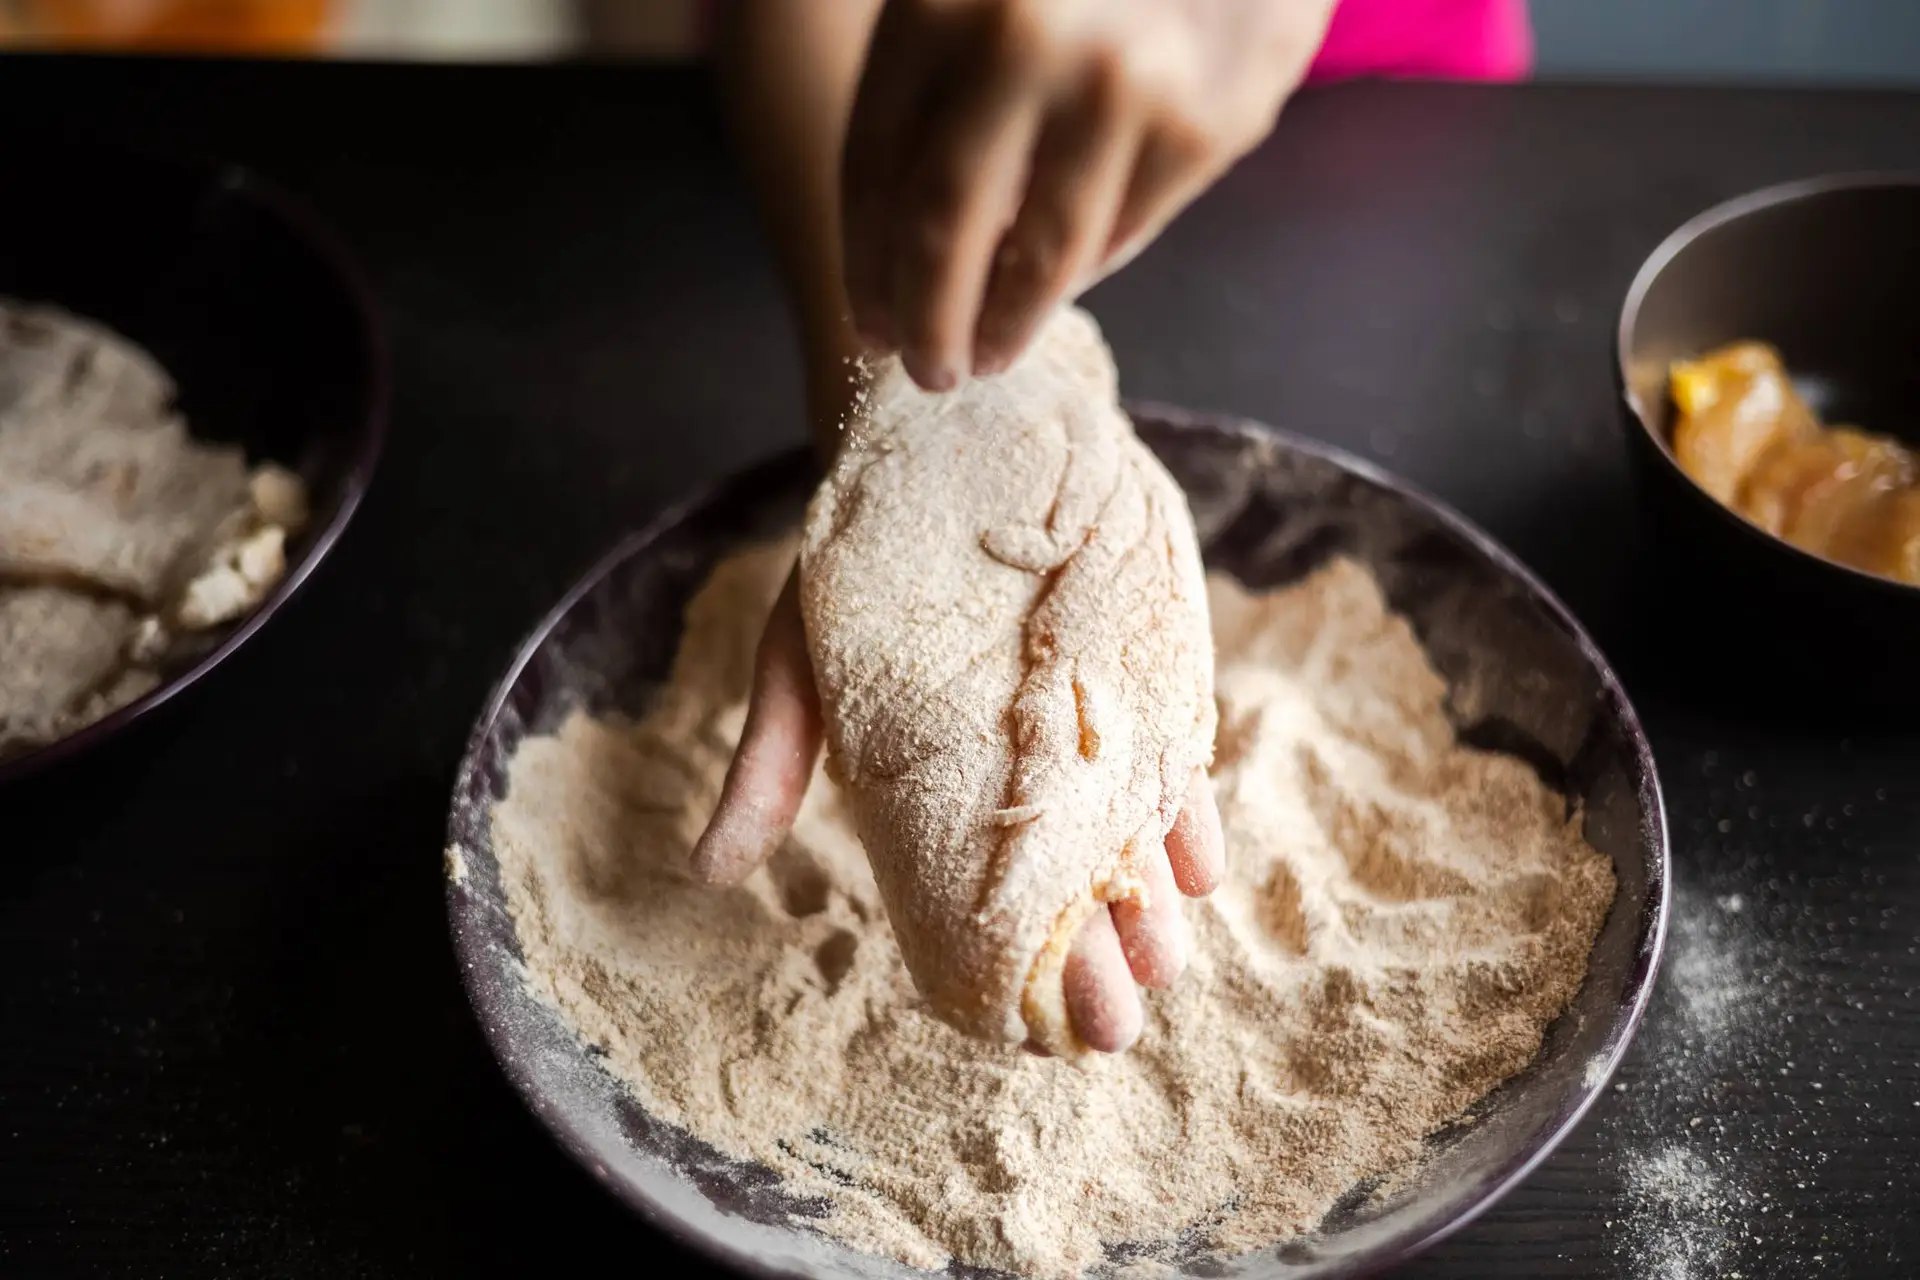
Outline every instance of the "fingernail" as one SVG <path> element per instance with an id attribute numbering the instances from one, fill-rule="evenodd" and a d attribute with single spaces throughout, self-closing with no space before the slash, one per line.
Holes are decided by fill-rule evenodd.
<path id="1" fill-rule="evenodd" d="M 953 390 L 958 384 L 958 376 L 952 366 L 943 362 L 923 362 L 919 357 L 906 357 L 907 371 L 914 381 L 925 390 L 934 393 L 943 393 Z"/>

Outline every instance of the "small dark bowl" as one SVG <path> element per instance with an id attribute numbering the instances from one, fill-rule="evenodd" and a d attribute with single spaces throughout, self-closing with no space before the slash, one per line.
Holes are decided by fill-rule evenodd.
<path id="1" fill-rule="evenodd" d="M 1755 527 L 1714 500 L 1681 470 L 1670 449 L 1671 404 L 1666 384 L 1668 363 L 1737 339 L 1760 339 L 1778 346 L 1796 382 L 1825 421 L 1849 423 L 1920 446 L 1920 175 L 1856 175 L 1817 178 L 1753 192 L 1700 214 L 1669 236 L 1640 269 L 1626 297 L 1617 332 L 1617 375 L 1639 496 L 1643 579 L 1651 594 L 1645 618 L 1658 659 L 1647 665 L 1710 696 L 1730 695 L 1760 706 L 1839 712 L 1850 719 L 1920 710 L 1920 590 L 1813 556 Z"/>
<path id="2" fill-rule="evenodd" d="M 307 528 L 289 544 L 287 575 L 261 605 L 230 628 L 211 651 L 177 671 L 147 695 L 45 748 L 0 762 L 0 781 L 24 776 L 108 739 L 198 681 L 260 629 L 300 587 L 341 534 L 367 487 L 383 437 L 388 381 L 386 358 L 369 291 L 334 236 L 303 208 L 235 166 L 172 160 L 112 147 L 0 138 L 9 196 L 0 206 L 0 295 L 50 304 L 104 323 L 149 350 L 179 386 L 180 406 L 195 436 L 242 445 L 252 463 L 271 459 L 300 473 L 308 486 L 313 512 Z"/>
<path id="3" fill-rule="evenodd" d="M 1666 825 L 1651 751 L 1619 682 L 1577 623 L 1522 565 L 1463 519 L 1367 464 L 1309 441 L 1247 424 L 1136 406 L 1136 426 L 1189 494 L 1208 564 L 1260 589 L 1296 581 L 1338 553 L 1371 566 L 1394 608 L 1408 618 L 1452 691 L 1449 711 L 1463 740 L 1522 756 L 1583 816 L 1586 837 L 1613 860 L 1619 889 L 1572 1007 L 1548 1029 L 1540 1058 L 1473 1108 L 1472 1119 L 1435 1136 L 1410 1179 L 1377 1199 L 1358 1186 L 1312 1235 L 1237 1259 L 1189 1257 L 1176 1264 L 1183 1274 L 1282 1280 L 1370 1275 L 1405 1260 L 1468 1222 L 1523 1179 L 1576 1125 L 1619 1063 L 1651 991 L 1664 936 L 1669 884 Z M 794 453 L 764 464 L 671 512 L 614 548 L 535 629 L 481 713 L 457 777 L 449 824 L 448 899 L 454 942 L 471 1002 L 504 1072 L 569 1154 L 648 1220 L 750 1275 L 924 1277 L 926 1273 L 857 1253 L 800 1225 L 808 1212 L 768 1169 L 735 1161 L 641 1108 L 551 1008 L 529 992 L 492 842 L 491 808 L 505 794 L 508 764 L 526 735 L 552 732 L 573 708 L 639 715 L 671 667 L 688 601 L 720 558 L 743 543 L 793 528 L 813 482 L 808 458 Z"/>

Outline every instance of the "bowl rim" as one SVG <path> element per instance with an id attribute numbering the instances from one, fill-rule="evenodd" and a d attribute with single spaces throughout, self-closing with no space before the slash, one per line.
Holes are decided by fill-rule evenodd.
<path id="1" fill-rule="evenodd" d="M 1299 434 L 1233 415 L 1202 413 L 1130 399 L 1123 406 L 1133 419 L 1183 429 L 1211 429 L 1244 439 L 1264 439 L 1330 463 L 1420 507 L 1523 586 L 1574 644 L 1599 681 L 1599 700 L 1616 719 L 1631 753 L 1632 781 L 1646 808 L 1640 840 L 1648 844 L 1646 886 L 1635 911 L 1639 935 L 1625 995 L 1614 1010 L 1603 1069 L 1583 1074 L 1579 1099 L 1540 1140 L 1497 1167 L 1467 1206 L 1424 1233 L 1354 1258 L 1346 1280 L 1378 1276 L 1405 1264 L 1474 1221 L 1524 1180 L 1562 1144 L 1601 1097 L 1626 1056 L 1652 998 L 1667 938 L 1672 896 L 1671 839 L 1664 798 L 1650 741 L 1617 673 L 1566 605 L 1504 546 L 1442 501 L 1364 458 Z M 472 888 L 472 872 L 462 864 L 447 868 L 444 886 L 452 941 L 463 987 L 494 1061 L 558 1147 L 640 1217 L 674 1241 L 742 1275 L 773 1279 L 791 1274 L 694 1226 L 629 1179 L 613 1176 L 596 1152 L 596 1135 L 570 1113 L 551 1105 L 527 1056 L 511 1052 L 515 1009 L 500 984 L 502 966 L 487 930 L 490 907 Z M 445 847 L 474 857 L 461 838 L 462 804 L 484 771 L 484 750 L 523 675 L 564 618 L 614 570 L 733 487 L 773 466 L 807 456 L 796 449 L 746 466 L 676 502 L 597 557 L 532 628 L 483 703 L 465 744 L 450 796 Z"/>
<path id="2" fill-rule="evenodd" d="M 368 403 L 354 434 L 342 498 L 335 512 L 261 603 L 232 627 L 208 653 L 137 699 L 55 741 L 0 762 L 0 786 L 67 761 L 107 741 L 195 686 L 261 630 L 303 586 L 338 541 L 363 501 L 384 446 L 391 394 L 391 359 L 386 333 L 372 287 L 337 233 L 305 203 L 243 164 L 211 158 L 109 144 L 99 149 L 131 160 L 196 176 L 228 197 L 251 201 L 274 217 L 326 270 L 345 297 L 368 370 Z"/>
<path id="3" fill-rule="evenodd" d="M 1615 328 L 1613 371 L 1616 393 L 1623 408 L 1668 473 L 1679 479 L 1696 498 L 1713 508 L 1718 517 L 1761 545 L 1782 552 L 1803 565 L 1841 575 L 1872 589 L 1910 597 L 1920 593 L 1920 584 L 1904 583 L 1809 552 L 1758 526 L 1712 496 L 1677 462 L 1669 440 L 1652 425 L 1648 412 L 1633 389 L 1628 362 L 1642 306 L 1654 284 L 1675 259 L 1705 235 L 1758 212 L 1839 193 L 1863 191 L 1904 191 L 1920 193 L 1920 171 L 1890 170 L 1860 170 L 1817 175 L 1774 184 L 1734 196 L 1693 215 L 1664 237 L 1638 268 L 1625 294 Z"/>

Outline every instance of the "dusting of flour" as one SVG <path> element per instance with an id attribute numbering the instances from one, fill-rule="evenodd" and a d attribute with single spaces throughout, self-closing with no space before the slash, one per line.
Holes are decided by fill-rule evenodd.
<path id="1" fill-rule="evenodd" d="M 831 1212 L 811 1225 L 858 1248 L 927 1268 L 958 1262 L 1048 1277 L 1077 1275 L 1123 1244 L 1135 1259 L 1246 1252 L 1309 1231 L 1352 1185 L 1417 1157 L 1423 1139 L 1528 1063 L 1578 987 L 1616 887 L 1609 861 L 1582 840 L 1563 803 L 1521 761 L 1458 746 L 1442 710 L 1444 686 L 1364 568 L 1339 559 L 1290 589 L 1254 596 L 1218 574 L 1210 582 L 1219 720 L 1214 773 L 1230 856 L 1229 879 L 1210 900 L 1185 904 L 1194 944 L 1190 969 L 1170 991 L 1149 994 L 1147 1032 L 1128 1054 L 1079 1066 L 965 1038 L 929 1013 L 904 969 L 842 797 L 818 775 L 791 839 L 743 887 L 722 893 L 695 885 L 683 865 L 714 804 L 741 725 L 755 638 L 794 555 L 791 542 L 750 549 L 721 564 L 691 606 L 675 672 L 639 726 L 574 715 L 554 734 L 524 741 L 492 820 L 496 852 L 534 989 L 558 1007 L 651 1112 L 733 1156 L 763 1163 Z"/>

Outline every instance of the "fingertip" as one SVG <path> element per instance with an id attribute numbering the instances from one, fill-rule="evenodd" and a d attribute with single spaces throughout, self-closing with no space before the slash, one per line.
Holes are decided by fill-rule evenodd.
<path id="1" fill-rule="evenodd" d="M 1004 372 L 1017 362 L 1028 346 L 1038 325 L 1038 315 L 1017 320 L 1010 327 L 998 328 L 992 334 L 984 331 L 976 334 L 973 373 L 979 376 L 993 376 Z"/>
<path id="2" fill-rule="evenodd" d="M 746 723 L 724 781 L 715 812 L 691 852 L 688 865 L 693 877 L 712 886 L 731 886 L 743 880 L 782 842 L 801 808 L 821 748 L 823 729 L 798 600 L 798 570 L 788 580 L 770 615 L 758 649 Z"/>
<path id="3" fill-rule="evenodd" d="M 909 349 L 902 352 L 902 363 L 910 378 L 925 391 L 938 394 L 948 392 L 957 387 L 959 380 L 955 367 L 944 358 L 931 356 L 921 351 Z"/>
<path id="4" fill-rule="evenodd" d="M 1161 989 L 1172 985 L 1184 970 L 1188 959 L 1188 941 L 1171 870 L 1165 857 L 1156 857 L 1148 868 L 1148 897 L 1145 906 L 1133 901 L 1115 903 L 1110 914 L 1133 978 L 1143 986 Z"/>
<path id="5" fill-rule="evenodd" d="M 1184 931 L 1177 926 L 1167 927 L 1156 922 L 1145 927 L 1131 930 L 1122 928 L 1123 949 L 1131 975 L 1140 986 L 1156 989 L 1171 987 L 1187 966 L 1187 954 Z"/>
<path id="6" fill-rule="evenodd" d="M 1062 974 L 1062 994 L 1068 1017 L 1076 1036 L 1093 1051 L 1112 1054 L 1123 1052 L 1139 1039 L 1144 1023 L 1144 1015 L 1128 964 L 1109 911 L 1095 911 L 1082 928 L 1069 955 Z"/>
<path id="7" fill-rule="evenodd" d="M 1204 770 L 1196 770 L 1184 804 L 1164 843 L 1173 877 L 1181 892 L 1190 897 L 1204 897 L 1219 887 L 1225 873 L 1225 846 L 1222 825 L 1211 783 Z"/>
<path id="8" fill-rule="evenodd" d="M 753 852 L 717 821 L 708 827 L 694 847 L 689 859 L 689 870 L 695 879 L 708 887 L 721 888 L 733 887 L 745 879 L 764 857 Z"/>
<path id="9" fill-rule="evenodd" d="M 993 376 L 1004 372 L 1017 362 L 1031 340 L 1035 324 L 1026 322 L 1011 335 L 995 338 L 977 337 L 973 372 L 980 376 Z"/>

